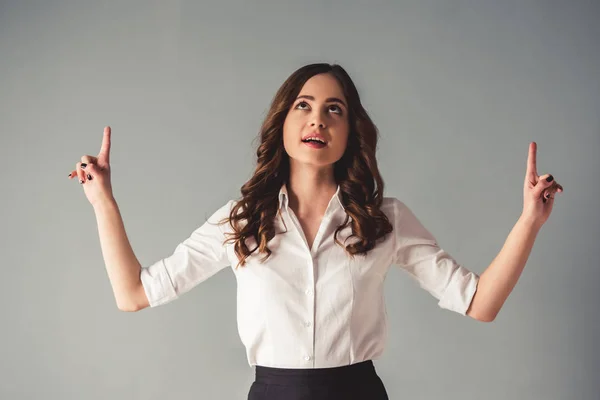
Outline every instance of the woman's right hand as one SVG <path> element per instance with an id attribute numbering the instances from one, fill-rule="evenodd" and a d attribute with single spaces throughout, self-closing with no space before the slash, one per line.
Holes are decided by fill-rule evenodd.
<path id="1" fill-rule="evenodd" d="M 104 129 L 104 134 L 100 151 L 97 157 L 87 155 L 81 156 L 81 161 L 76 164 L 76 169 L 68 175 L 69 179 L 76 177 L 82 185 L 86 196 L 89 202 L 94 206 L 103 201 L 109 201 L 113 200 L 110 169 L 111 128 L 107 125 Z"/>

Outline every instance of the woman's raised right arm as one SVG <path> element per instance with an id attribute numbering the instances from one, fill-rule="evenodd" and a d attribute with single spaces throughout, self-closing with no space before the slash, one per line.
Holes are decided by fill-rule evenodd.
<path id="1" fill-rule="evenodd" d="M 111 136 L 111 127 L 105 126 L 100 152 L 97 156 L 85 155 L 76 163 L 75 170 L 68 175 L 69 179 L 77 177 L 79 182 L 83 187 L 85 195 L 94 209 L 97 221 L 103 257 L 118 308 L 124 311 L 136 311 L 148 306 L 149 302 L 144 290 L 141 280 L 141 266 L 132 249 L 126 234 L 122 218 L 112 192 L 110 160 Z"/>
<path id="2" fill-rule="evenodd" d="M 102 252 L 107 272 L 113 291 L 118 308 L 123 311 L 137 311 L 149 306 L 149 302 L 140 279 L 141 266 L 133 251 L 125 231 L 124 224 L 116 201 L 112 198 L 97 202 L 94 206 Z"/>

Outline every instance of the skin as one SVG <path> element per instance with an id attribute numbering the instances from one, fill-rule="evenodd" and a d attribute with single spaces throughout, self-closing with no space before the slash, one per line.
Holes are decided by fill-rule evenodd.
<path id="1" fill-rule="evenodd" d="M 537 142 L 530 142 L 523 191 L 523 211 L 507 238 L 501 250 L 491 263 L 481 275 L 476 292 L 466 315 L 481 321 L 490 322 L 494 320 L 518 281 L 525 266 L 539 232 L 542 227 L 546 222 L 553 208 L 555 194 L 563 192 L 563 187 L 553 179 L 548 180 L 551 174 L 538 175 L 537 168 Z"/>
<path id="2" fill-rule="evenodd" d="M 81 156 L 81 161 L 76 163 L 75 168 L 68 176 L 69 179 L 77 178 L 80 184 L 82 184 L 86 196 L 89 202 L 93 205 L 106 201 L 110 201 L 113 199 L 111 179 L 110 159 L 111 139 L 111 130 L 110 126 L 105 126 L 100 151 L 97 156 L 87 155 Z"/>
<path id="3" fill-rule="evenodd" d="M 337 184 L 334 179 L 334 165 L 344 154 L 347 144 L 349 129 L 347 102 L 340 84 L 331 74 L 319 74 L 310 78 L 302 88 L 289 110 L 283 125 L 283 141 L 285 150 L 290 159 L 290 177 L 288 187 L 289 205 L 300 218 L 317 218 L 325 213 L 328 204 L 337 189 Z M 326 147 L 322 149 L 314 149 L 302 143 L 302 138 L 313 131 L 317 131 L 324 136 L 327 142 Z M 343 102 L 331 101 L 331 98 L 337 98 Z M 300 97 L 311 95 L 313 99 Z"/>

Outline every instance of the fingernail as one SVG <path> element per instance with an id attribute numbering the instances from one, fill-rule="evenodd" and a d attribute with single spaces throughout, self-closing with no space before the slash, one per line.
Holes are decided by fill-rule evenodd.
<path id="1" fill-rule="evenodd" d="M 81 166 L 82 169 L 86 169 L 84 168 L 88 165 L 86 163 L 82 163 Z"/>
<path id="2" fill-rule="evenodd" d="M 81 179 L 79 181 L 80 184 L 83 184 L 84 181 Z"/>
<path id="3" fill-rule="evenodd" d="M 68 177 L 71 177 L 71 173 L 70 174 L 69 172 Z"/>
<path id="4" fill-rule="evenodd" d="M 552 175 L 551 175 L 545 179 L 547 180 L 545 181 L 550 182 L 554 179 Z"/>
<path id="5" fill-rule="evenodd" d="M 89 174 L 87 174 L 87 178 L 88 180 L 92 180 L 93 179 L 91 175 Z"/>

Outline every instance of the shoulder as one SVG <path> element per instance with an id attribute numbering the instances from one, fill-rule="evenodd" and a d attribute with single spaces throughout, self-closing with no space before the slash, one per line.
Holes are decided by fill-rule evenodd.
<path id="1" fill-rule="evenodd" d="M 218 229 L 222 232 L 229 231 L 229 222 L 230 214 L 234 206 L 237 201 L 232 199 L 231 199 L 215 207 L 211 211 L 204 214 L 204 226 L 209 225 L 213 226 Z"/>
<path id="2" fill-rule="evenodd" d="M 403 201 L 394 197 L 384 197 L 384 201 L 382 203 L 382 208 L 388 217 L 395 230 L 397 235 L 423 238 L 434 241 L 435 239 L 412 209 Z"/>
<path id="3" fill-rule="evenodd" d="M 384 197 L 381 208 L 391 222 L 395 227 L 404 226 L 419 226 L 420 222 L 418 218 L 410 207 L 403 201 L 395 197 Z"/>
<path id="4" fill-rule="evenodd" d="M 397 215 L 401 215 L 404 210 L 408 209 L 405 203 L 396 197 L 384 197 L 382 202 L 381 209 L 389 218 L 393 218 L 397 216 Z"/>
<path id="5" fill-rule="evenodd" d="M 230 199 L 213 210 L 212 214 L 209 219 L 212 222 L 216 222 L 213 220 L 219 220 L 229 216 L 231 211 L 233 207 L 236 202 L 236 200 Z"/>

